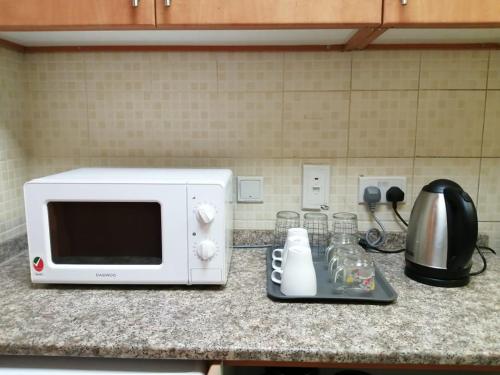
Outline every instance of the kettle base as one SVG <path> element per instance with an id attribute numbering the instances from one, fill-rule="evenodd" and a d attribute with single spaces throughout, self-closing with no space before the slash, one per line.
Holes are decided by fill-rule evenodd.
<path id="1" fill-rule="evenodd" d="M 404 272 L 406 276 L 418 282 L 432 286 L 445 287 L 460 287 L 464 286 L 468 284 L 470 280 L 469 269 L 466 270 L 466 274 L 459 276 L 454 274 L 455 278 L 442 278 L 436 277 L 436 273 L 443 270 L 437 270 L 432 268 L 420 266 L 406 260 L 406 266 Z"/>

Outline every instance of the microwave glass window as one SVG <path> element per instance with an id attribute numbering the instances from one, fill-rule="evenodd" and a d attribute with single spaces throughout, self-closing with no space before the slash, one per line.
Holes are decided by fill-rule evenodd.
<path id="1" fill-rule="evenodd" d="M 52 261 L 56 264 L 77 264 L 146 265 L 161 264 L 162 260 L 161 215 L 161 208 L 159 203 L 153 202 L 48 202 L 48 209 Z"/>

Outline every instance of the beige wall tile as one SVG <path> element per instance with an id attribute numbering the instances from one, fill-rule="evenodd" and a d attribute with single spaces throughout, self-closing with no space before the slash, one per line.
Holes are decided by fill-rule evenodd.
<path id="1" fill-rule="evenodd" d="M 302 163 L 301 159 L 282 159 L 283 169 L 282 173 L 283 177 L 282 183 L 279 188 L 282 199 L 282 205 L 281 210 L 289 210 L 301 213 L 302 177 Z M 323 159 L 321 164 L 325 164 L 328 162 Z"/>
<path id="2" fill-rule="evenodd" d="M 88 91 L 88 114 L 90 145 L 90 156 L 140 156 L 150 155 L 154 149 L 153 145 L 159 125 L 160 109 L 154 106 L 156 97 L 149 91 Z"/>
<path id="3" fill-rule="evenodd" d="M 420 80 L 420 89 L 485 89 L 487 76 L 488 66 L 489 51 L 482 51 L 466 50 L 464 51 L 422 51 L 422 58 Z"/>
<path id="4" fill-rule="evenodd" d="M 18 158 L 23 158 L 25 154 L 23 147 L 24 143 L 23 138 L 23 126 L 22 122 L 12 118 L 12 116 L 5 116 L 9 118 L 3 118 L 4 116 L 0 113 L 0 161 L 5 160 L 10 160 Z M 2 105 L 2 101 L 0 98 L 0 106 Z"/>
<path id="5" fill-rule="evenodd" d="M 101 167 L 141 167 L 164 168 L 225 168 L 228 164 L 228 159 L 208 158 L 173 157 L 162 157 L 152 156 L 150 157 L 91 157 L 89 161 L 90 165 Z"/>
<path id="6" fill-rule="evenodd" d="M 217 91 L 217 64 L 215 54 L 206 52 L 162 52 L 151 54 L 152 78 L 152 87 L 154 91 L 173 92 L 182 92 L 186 91 L 205 92 L 212 92 Z"/>
<path id="7" fill-rule="evenodd" d="M 485 95 L 484 91 L 421 91 L 419 95 L 416 153 L 417 156 L 458 157 L 475 157 L 481 155 L 481 149 Z"/>
<path id="8" fill-rule="evenodd" d="M 401 232 L 406 230 L 406 226 L 405 226 L 394 216 L 393 218 L 384 220 L 383 219 L 379 219 L 382 223 L 384 227 L 387 232 Z M 364 232 L 365 232 L 373 228 L 376 228 L 380 230 L 380 228 L 376 222 L 372 221 L 358 220 L 358 230 Z M 404 216 L 406 221 L 409 217 L 409 213 Z"/>
<path id="9" fill-rule="evenodd" d="M 227 52 L 227 53 L 217 53 L 217 66 L 219 91 L 229 91 L 248 92 L 263 91 L 270 92 L 283 90 L 283 53 L 241 53 Z"/>
<path id="10" fill-rule="evenodd" d="M 345 210 L 346 193 L 346 182 L 347 162 L 347 158 L 336 158 L 334 159 L 283 159 L 283 181 L 279 188 L 283 201 L 281 210 L 291 210 L 301 213 L 301 217 L 306 211 L 302 211 L 302 182 L 303 164 L 330 165 L 330 181 L 329 210 L 321 211 L 329 215 L 329 221 L 333 213 Z"/>
<path id="11" fill-rule="evenodd" d="M 500 157 L 500 91 L 489 90 L 487 93 L 485 121 L 484 130 L 482 152 L 482 157 Z"/>
<path id="12" fill-rule="evenodd" d="M 98 53 L 88 53 L 84 54 L 86 70 L 86 86 L 87 90 L 96 91 L 123 90 L 123 91 L 136 90 L 150 90 L 152 86 L 152 77 L 151 54 L 147 53 L 121 52 L 106 53 L 100 52 Z"/>
<path id="13" fill-rule="evenodd" d="M 490 53 L 489 69 L 488 76 L 488 89 L 500 89 L 500 50 L 491 50 Z"/>
<path id="14" fill-rule="evenodd" d="M 285 91 L 318 91 L 341 90 L 349 90 L 351 81 L 351 54 L 344 52 L 291 52 L 285 54 L 285 58 L 284 85 Z"/>
<path id="15" fill-rule="evenodd" d="M 219 138 L 219 148 L 216 156 L 245 158 L 250 157 L 258 158 L 281 157 L 282 133 L 281 119 L 283 106 L 281 93 L 234 93 L 219 93 L 213 122 L 210 123 L 217 129 L 216 133 Z"/>
<path id="16" fill-rule="evenodd" d="M 9 69 L 4 70 L 0 69 L 0 156 L 0 160 L 10 160 L 24 157 L 25 151 L 25 144 L 23 124 L 26 111 L 25 94 L 24 88 L 21 82 L 11 78 Z"/>
<path id="17" fill-rule="evenodd" d="M 348 153 L 350 157 L 413 157 L 415 152 L 416 115 L 417 111 L 417 91 L 353 91 L 351 95 L 349 139 L 349 148 Z"/>
<path id="18" fill-rule="evenodd" d="M 322 158 L 345 157 L 347 153 L 347 145 L 349 110 L 349 92 L 291 92 L 284 95 L 285 104 L 283 118 L 284 157 L 301 158 Z"/>
<path id="19" fill-rule="evenodd" d="M 448 179 L 457 182 L 472 198 L 476 203 L 478 198 L 478 187 L 480 158 L 415 158 L 413 202 L 424 186 L 434 180 L 439 179 Z"/>
<path id="20" fill-rule="evenodd" d="M 500 222 L 479 222 L 479 232 L 487 234 L 489 238 L 488 246 L 496 250 L 500 250 Z M 489 254 L 486 251 L 485 254 Z"/>
<path id="21" fill-rule="evenodd" d="M 420 62 L 420 52 L 416 51 L 361 51 L 353 53 L 352 70 L 352 90 L 391 90 L 418 89 Z"/>
<path id="22" fill-rule="evenodd" d="M 149 167 L 154 168 L 169 167 L 163 163 L 164 159 L 159 157 L 89 157 L 89 165 L 93 167 L 113 167 L 134 168 Z"/>
<path id="23" fill-rule="evenodd" d="M 29 96 L 30 115 L 27 121 L 26 128 L 30 154 L 38 156 L 88 156 L 87 98 L 85 92 L 73 91 L 30 91 Z"/>
<path id="24" fill-rule="evenodd" d="M 24 77 L 24 57 L 22 54 L 9 50 L 0 47 L 0 160 L 4 160 L 21 159 L 25 157 L 25 146 L 23 123 L 26 110 L 25 96 L 26 90 Z"/>
<path id="25" fill-rule="evenodd" d="M 216 92 L 206 93 L 187 92 L 179 93 L 173 93 L 163 92 L 158 95 L 153 93 L 154 108 L 159 108 L 161 115 L 159 120 L 154 119 L 152 129 L 146 129 L 146 136 L 148 147 L 147 155 L 164 156 L 203 157 L 213 157 L 221 154 L 220 140 L 215 120 L 218 100 Z"/>
<path id="26" fill-rule="evenodd" d="M 26 159 L 18 158 L 19 159 L 0 160 L 0 241 L 6 240 L 15 236 L 24 227 L 24 212 L 23 185 L 27 178 L 27 166 Z"/>
<path id="27" fill-rule="evenodd" d="M 26 71 L 28 78 L 28 88 L 31 90 L 53 90 L 76 91 L 82 91 L 86 89 L 85 80 L 85 54 L 77 53 L 36 53 L 36 54 L 26 54 Z"/>
<path id="28" fill-rule="evenodd" d="M 43 157 L 30 157 L 28 160 L 28 171 L 29 179 L 37 178 L 77 168 L 87 167 L 91 165 L 88 157 L 47 157 L 41 156 Z"/>
<path id="29" fill-rule="evenodd" d="M 2 84 L 2 89 L 6 84 L 15 85 L 27 84 L 27 78 L 25 66 L 26 66 L 26 58 L 24 54 L 8 49 L 4 48 L 0 46 L 0 81 Z"/>
<path id="30" fill-rule="evenodd" d="M 413 158 L 349 158 L 347 166 L 346 199 L 346 210 L 357 214 L 360 221 L 370 222 L 372 227 L 378 227 L 368 210 L 365 204 L 358 204 L 358 196 L 359 176 L 403 176 L 407 178 L 407 190 L 404 203 L 398 205 L 398 210 L 404 218 L 408 218 L 411 210 L 413 179 Z M 385 222 L 393 222 L 399 225 L 390 205 L 378 205 L 375 213 L 378 218 Z"/>
<path id="31" fill-rule="evenodd" d="M 481 168 L 479 188 L 478 219 L 481 221 L 500 221 L 500 158 L 484 158 L 481 163 Z"/>
<path id="32" fill-rule="evenodd" d="M 26 147 L 23 127 L 26 110 L 26 86 L 23 54 L 0 47 L 0 243 L 23 233 L 25 229 L 24 220 L 24 203 L 22 186 L 28 178 Z"/>

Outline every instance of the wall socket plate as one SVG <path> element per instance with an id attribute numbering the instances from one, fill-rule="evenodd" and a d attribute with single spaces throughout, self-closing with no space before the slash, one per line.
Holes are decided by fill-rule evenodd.
<path id="1" fill-rule="evenodd" d="M 388 203 L 386 199 L 386 193 L 389 188 L 393 186 L 399 187 L 405 194 L 405 198 L 403 202 L 407 200 L 407 191 L 406 187 L 407 181 L 406 177 L 402 176 L 366 176 L 360 175 L 359 180 L 358 203 L 365 203 L 363 197 L 365 188 L 371 186 L 375 186 L 379 188 L 381 192 L 381 201 L 378 203 Z"/>
<path id="2" fill-rule="evenodd" d="M 330 165 L 310 165 L 304 164 L 303 167 L 302 190 L 302 209 L 307 210 L 319 210 L 328 207 L 328 204 L 330 192 Z"/>

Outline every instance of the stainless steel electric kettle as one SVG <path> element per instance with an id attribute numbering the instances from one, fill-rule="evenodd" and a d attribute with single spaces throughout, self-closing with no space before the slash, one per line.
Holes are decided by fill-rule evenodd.
<path id="1" fill-rule="evenodd" d="M 469 276 L 472 255 L 476 245 L 478 233 L 477 211 L 471 197 L 455 182 L 444 179 L 434 181 L 423 187 L 413 207 L 409 221 L 405 256 L 406 260 L 405 274 L 415 280 L 430 285 L 448 287 L 455 287 L 467 285 L 469 281 Z"/>

